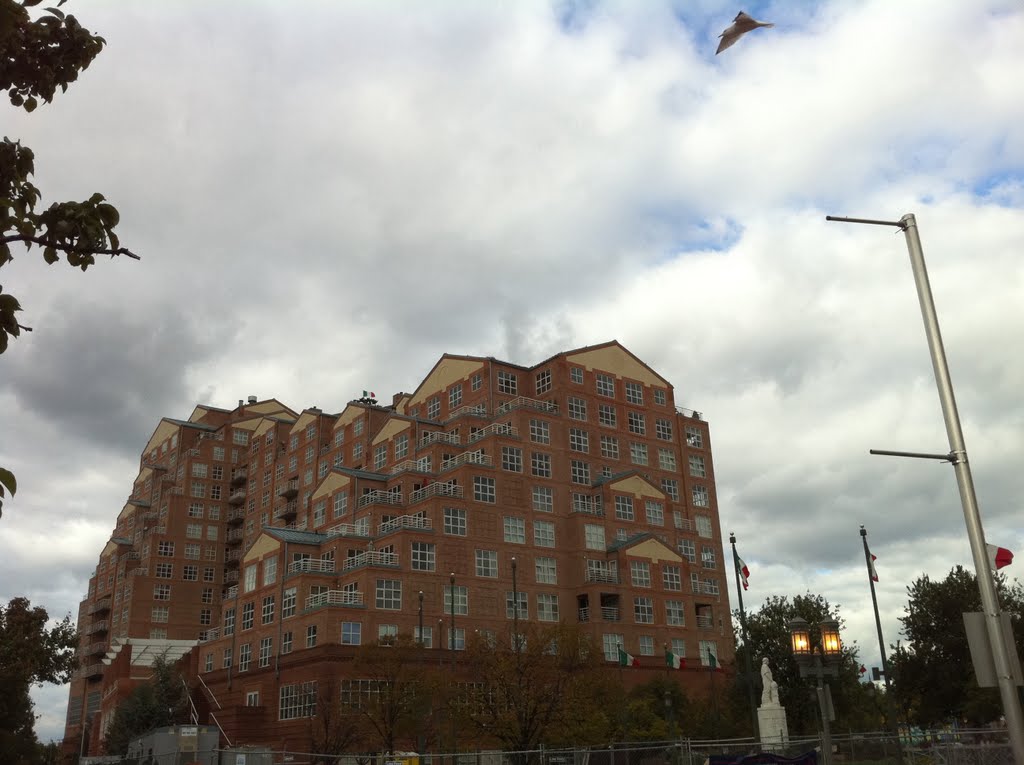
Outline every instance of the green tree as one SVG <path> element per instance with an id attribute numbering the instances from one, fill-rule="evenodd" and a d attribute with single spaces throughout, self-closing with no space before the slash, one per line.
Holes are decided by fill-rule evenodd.
<path id="1" fill-rule="evenodd" d="M 28 251 L 35 245 L 47 263 L 54 264 L 63 255 L 71 266 L 86 270 L 101 255 L 138 257 L 121 245 L 114 229 L 119 221 L 118 211 L 97 192 L 84 201 L 56 202 L 42 210 L 40 190 L 29 180 L 34 173 L 34 153 L 18 141 L 5 136 L 0 144 L 0 269 L 13 259 L 12 245 Z M 75 18 L 56 8 L 48 8 L 34 18 L 27 9 L 41 4 L 42 0 L 0 0 L 0 89 L 7 91 L 12 106 L 32 112 L 42 103 L 51 102 L 58 88 L 63 92 L 93 60 L 103 48 L 105 41 L 89 32 Z M 20 301 L 0 285 L 0 355 L 7 349 L 9 339 L 31 328 L 20 325 L 17 315 L 22 309 Z M 0 514 L 5 494 L 14 495 L 18 486 L 11 471 L 0 467 Z"/>
<path id="2" fill-rule="evenodd" d="M 551 747 L 609 742 L 611 722 L 607 711 L 620 705 L 615 701 L 623 696 L 621 686 L 608 671 L 601 651 L 578 625 L 521 623 L 518 646 L 511 629 L 496 640 L 479 634 L 468 644 L 466 659 L 474 682 L 466 685 L 460 704 L 461 712 L 460 727 L 473 734 L 473 741 L 492 740 L 510 752 L 536 752 L 542 744 Z M 514 758 L 516 765 L 533 763 L 536 754 Z"/>
<path id="3" fill-rule="evenodd" d="M 978 688 L 962 617 L 963 612 L 982 611 L 976 576 L 961 566 L 955 566 L 943 581 L 934 581 L 924 574 L 907 587 L 908 601 L 901 619 L 903 640 L 894 647 L 890 664 L 894 697 L 905 718 L 918 725 L 928 726 L 956 720 L 970 724 L 983 724 L 998 718 L 1002 711 L 997 688 Z M 1024 615 L 1024 591 L 1016 580 L 1011 586 L 1003 576 L 996 576 L 996 585 L 1001 607 L 1019 622 Z M 1020 656 L 1024 645 L 1018 629 L 1016 649 Z"/>
<path id="4" fill-rule="evenodd" d="M 664 741 L 681 735 L 690 736 L 688 722 L 692 716 L 691 705 L 680 684 L 668 676 L 660 677 L 633 688 L 623 700 L 624 705 L 619 714 L 610 715 L 615 724 L 614 740 L 622 741 Z M 666 695 L 669 702 L 666 706 Z"/>
<path id="5" fill-rule="evenodd" d="M 134 689 L 130 695 L 118 705 L 105 737 L 105 746 L 108 754 L 122 755 L 126 753 L 129 743 L 135 738 L 154 728 L 173 725 L 188 722 L 188 703 L 185 687 L 175 665 L 163 656 L 157 656 L 152 666 L 152 673 L 148 681 Z"/>
<path id="6" fill-rule="evenodd" d="M 800 677 L 798 664 L 792 656 L 788 623 L 798 616 L 813 625 L 828 619 L 836 619 L 842 629 L 843 623 L 838 606 L 833 606 L 821 595 L 807 593 L 790 599 L 784 596 L 774 596 L 767 599 L 757 612 L 747 615 L 749 645 L 743 644 L 741 635 L 737 634 L 737 667 L 744 667 L 744 653 L 750 650 L 752 667 L 760 667 L 762 658 L 767 657 L 779 689 L 781 702 L 786 708 L 790 733 L 811 733 L 817 729 L 819 710 L 813 679 Z M 838 676 L 829 680 L 838 726 L 845 728 L 876 729 L 881 725 L 881 719 L 862 719 L 865 690 L 860 681 L 856 647 L 844 641 Z M 738 721 L 742 719 L 737 708 L 741 697 L 745 716 L 749 720 L 750 716 L 745 687 L 739 685 L 730 690 L 730 705 Z M 759 687 L 755 697 L 760 698 Z M 735 624 L 739 622 L 737 613 Z"/>
<path id="7" fill-rule="evenodd" d="M 29 691 L 32 686 L 46 683 L 65 684 L 79 664 L 74 652 L 79 639 L 68 615 L 53 627 L 47 627 L 49 616 L 43 607 L 33 607 L 26 598 L 13 598 L 6 607 L 0 606 L 0 718 L 0 762 L 13 764 L 35 762 L 38 744 L 34 730 L 35 717 Z"/>

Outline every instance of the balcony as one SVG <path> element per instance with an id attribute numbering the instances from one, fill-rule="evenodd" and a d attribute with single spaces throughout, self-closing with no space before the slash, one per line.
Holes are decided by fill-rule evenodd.
<path id="1" fill-rule="evenodd" d="M 96 621 L 89 625 L 84 631 L 86 635 L 94 635 L 108 632 L 109 628 L 109 622 L 106 620 L 99 620 L 101 621 Z"/>
<path id="2" fill-rule="evenodd" d="M 406 460 L 392 467 L 389 474 L 394 475 L 404 472 L 414 472 L 426 474 L 432 474 L 432 472 L 426 463 L 416 460 Z"/>
<path id="3" fill-rule="evenodd" d="M 582 623 L 590 621 L 590 608 L 588 607 L 578 609 L 578 621 Z"/>
<path id="4" fill-rule="evenodd" d="M 677 406 L 675 408 L 677 413 L 685 417 L 689 417 L 698 420 L 702 420 L 702 413 L 698 411 Z"/>
<path id="5" fill-rule="evenodd" d="M 498 416 L 517 409 L 523 408 L 527 408 L 549 413 L 557 413 L 558 409 L 558 403 L 539 400 L 526 397 L 518 397 L 503 403 L 496 408 L 495 415 Z"/>
<path id="6" fill-rule="evenodd" d="M 328 591 L 309 596 L 306 601 L 306 610 L 324 606 L 363 606 L 363 593 L 356 591 L 334 590 L 328 590 Z"/>
<path id="7" fill-rule="evenodd" d="M 442 462 L 440 468 L 442 472 L 467 464 L 479 465 L 491 467 L 493 464 L 492 458 L 488 455 L 477 452 L 467 452 Z"/>
<path id="8" fill-rule="evenodd" d="M 341 523 L 329 528 L 326 533 L 328 537 L 338 536 L 351 537 L 360 537 L 365 538 L 369 537 L 369 531 L 368 527 L 345 523 Z"/>
<path id="9" fill-rule="evenodd" d="M 463 416 L 486 416 L 487 412 L 486 404 L 465 405 L 455 409 L 450 412 L 446 421 L 450 421 Z"/>
<path id="10" fill-rule="evenodd" d="M 240 527 L 229 530 L 226 535 L 226 540 L 228 544 L 238 544 L 242 542 L 244 537 L 244 530 Z"/>
<path id="11" fill-rule="evenodd" d="M 83 651 L 84 655 L 89 656 L 104 656 L 107 650 L 107 643 L 104 641 L 98 641 L 89 644 Z"/>
<path id="12" fill-rule="evenodd" d="M 223 576 L 223 580 L 225 584 L 236 583 L 238 582 L 240 578 L 238 570 L 227 570 Z M 237 590 L 237 586 L 233 589 Z"/>
<path id="13" fill-rule="evenodd" d="M 471 433 L 467 441 L 468 445 L 492 435 L 508 436 L 517 437 L 519 433 L 517 428 L 507 423 L 492 423 L 492 424 Z"/>
<path id="14" fill-rule="evenodd" d="M 586 572 L 585 581 L 588 583 L 597 583 L 620 584 L 619 574 L 617 570 L 600 570 L 588 569 Z"/>
<path id="15" fill-rule="evenodd" d="M 299 482 L 297 478 L 292 478 L 282 485 L 277 495 L 286 499 L 293 499 L 298 495 L 299 489 Z"/>
<path id="16" fill-rule="evenodd" d="M 148 576 L 148 567 L 141 566 L 133 569 L 129 571 L 129 575 L 136 576 Z"/>
<path id="17" fill-rule="evenodd" d="M 699 629 L 714 629 L 714 620 L 713 616 L 707 615 L 696 615 L 696 624 Z"/>
<path id="18" fill-rule="evenodd" d="M 237 598 L 239 588 L 237 584 L 228 588 L 225 592 L 223 596 L 224 600 L 229 600 Z"/>
<path id="19" fill-rule="evenodd" d="M 693 522 L 689 519 L 685 518 L 675 520 L 674 524 L 675 528 L 681 530 L 691 532 L 694 530 Z"/>
<path id="20" fill-rule="evenodd" d="M 232 492 L 228 499 L 228 504 L 234 506 L 240 506 L 245 502 L 246 492 L 244 488 Z"/>
<path id="21" fill-rule="evenodd" d="M 602 621 L 616 622 L 621 621 L 621 614 L 619 608 L 615 607 L 602 606 L 600 609 Z"/>
<path id="22" fill-rule="evenodd" d="M 596 502 L 594 498 L 588 497 L 586 499 L 591 501 L 578 501 L 574 500 L 570 510 L 570 514 L 581 514 L 598 517 L 604 517 L 605 513 L 603 507 Z"/>
<path id="23" fill-rule="evenodd" d="M 335 573 L 335 561 L 322 559 L 308 558 L 291 562 L 288 567 L 288 573 L 306 573 L 310 572 L 321 573 Z"/>
<path id="24" fill-rule="evenodd" d="M 359 509 L 373 504 L 402 505 L 402 494 L 399 492 L 393 492 L 381 490 L 372 490 L 359 497 L 357 505 Z"/>
<path id="25" fill-rule="evenodd" d="M 719 588 L 717 582 L 707 581 L 698 582 L 694 581 L 691 581 L 691 589 L 693 593 L 719 596 Z"/>
<path id="26" fill-rule="evenodd" d="M 243 508 L 234 508 L 229 511 L 226 518 L 229 525 L 238 525 L 244 523 L 246 514 Z"/>
<path id="27" fill-rule="evenodd" d="M 455 445 L 460 445 L 460 435 L 449 433 L 442 431 L 434 431 L 423 434 L 419 442 L 420 448 L 436 443 L 445 443 Z"/>
<path id="28" fill-rule="evenodd" d="M 460 498 L 464 496 L 464 488 L 453 483 L 435 482 L 428 485 L 411 493 L 409 499 L 410 504 L 416 503 L 431 497 L 451 497 Z"/>
<path id="29" fill-rule="evenodd" d="M 219 639 L 220 635 L 220 627 L 212 628 L 201 631 L 199 637 L 199 642 L 202 643 L 213 641 Z"/>
<path id="30" fill-rule="evenodd" d="M 103 672 L 103 664 L 101 663 L 87 665 L 82 668 L 82 675 L 89 680 L 94 680 L 102 678 Z"/>
<path id="31" fill-rule="evenodd" d="M 347 558 L 342 566 L 344 571 L 352 570 L 364 566 L 373 566 L 398 567 L 398 555 L 395 553 L 388 553 L 376 551 L 364 551 L 352 557 Z"/>
<path id="32" fill-rule="evenodd" d="M 92 604 L 87 610 L 87 615 L 93 615 L 108 612 L 111 610 L 111 596 L 105 596 Z"/>
<path id="33" fill-rule="evenodd" d="M 294 520 L 297 514 L 298 506 L 297 500 L 291 500 L 282 505 L 278 506 L 274 513 L 274 519 L 288 521 Z"/>
<path id="34" fill-rule="evenodd" d="M 420 515 L 405 515 L 384 522 L 379 525 L 379 535 L 388 534 L 403 529 L 432 530 L 432 521 L 427 517 Z"/>
<path id="35" fill-rule="evenodd" d="M 237 567 L 240 563 L 242 552 L 240 549 L 226 551 L 225 558 L 225 562 L 228 566 Z"/>
<path id="36" fill-rule="evenodd" d="M 163 535 L 167 533 L 167 529 L 166 526 L 154 526 L 146 529 L 146 534 L 159 534 Z"/>
<path id="37" fill-rule="evenodd" d="M 247 468 L 240 468 L 235 470 L 230 480 L 230 485 L 232 488 L 242 486 L 247 482 Z"/>

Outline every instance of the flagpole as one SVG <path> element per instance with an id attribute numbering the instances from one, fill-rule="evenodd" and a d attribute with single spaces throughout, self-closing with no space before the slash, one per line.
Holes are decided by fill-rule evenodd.
<path id="1" fill-rule="evenodd" d="M 866 528 L 862 524 L 860 528 L 871 595 L 882 666 L 882 671 L 885 685 L 889 722 L 895 733 L 901 763 L 902 761 L 902 748 L 899 737 L 899 727 L 896 712 L 895 701 L 892 695 L 889 669 L 887 661 L 885 648 L 877 600 L 871 555 L 866 539 L 867 535 Z"/>
<path id="2" fill-rule="evenodd" d="M 759 740 L 759 731 L 753 683 L 751 652 L 752 648 L 749 641 L 745 611 L 743 602 L 739 559 L 736 549 L 736 538 L 734 532 L 730 532 L 730 540 L 734 562 L 737 595 L 739 604 L 741 631 L 743 640 L 747 681 L 748 698 L 751 712 L 752 728 L 754 738 Z"/>

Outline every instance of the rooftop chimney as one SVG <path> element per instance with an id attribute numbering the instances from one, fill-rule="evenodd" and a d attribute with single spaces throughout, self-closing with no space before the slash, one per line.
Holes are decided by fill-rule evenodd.
<path id="1" fill-rule="evenodd" d="M 248 398 L 248 405 L 252 405 L 256 404 L 258 400 L 256 396 L 252 395 L 251 394 Z"/>
<path id="2" fill-rule="evenodd" d="M 243 407 L 244 403 L 245 402 L 241 399 L 239 399 L 238 402 L 238 406 L 239 408 Z"/>

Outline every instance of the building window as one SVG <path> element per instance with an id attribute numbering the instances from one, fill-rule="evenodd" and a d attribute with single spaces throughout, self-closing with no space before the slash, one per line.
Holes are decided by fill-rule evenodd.
<path id="1" fill-rule="evenodd" d="M 596 388 L 598 395 L 614 398 L 615 394 L 615 382 L 614 377 L 601 373 L 596 373 Z"/>
<path id="2" fill-rule="evenodd" d="M 702 554 L 701 559 L 703 568 L 712 569 L 716 569 L 717 567 L 715 551 L 711 546 L 702 546 Z"/>
<path id="3" fill-rule="evenodd" d="M 639 465 L 648 465 L 648 449 L 647 444 L 635 442 L 630 442 L 630 451 L 631 463 Z"/>
<path id="4" fill-rule="evenodd" d="M 228 636 L 234 634 L 235 622 L 235 609 L 231 608 L 224 612 L 224 625 L 223 632 L 225 636 Z"/>
<path id="5" fill-rule="evenodd" d="M 212 604 L 213 600 L 213 588 L 206 587 L 202 589 L 201 598 L 201 603 L 206 604 Z"/>
<path id="6" fill-rule="evenodd" d="M 569 432 L 569 441 L 570 449 L 574 451 L 585 453 L 589 453 L 589 436 L 586 430 L 575 428 L 571 428 Z"/>
<path id="7" fill-rule="evenodd" d="M 600 440 L 601 444 L 601 455 L 605 458 L 619 460 L 619 443 L 617 438 L 612 436 L 606 436 L 602 435 Z"/>
<path id="8" fill-rule="evenodd" d="M 336 519 L 344 516 L 347 512 L 348 497 L 347 493 L 343 491 L 335 495 L 333 499 L 333 517 Z"/>
<path id="9" fill-rule="evenodd" d="M 643 635 L 639 637 L 639 645 L 640 655 L 647 656 L 654 656 L 654 638 L 651 636 Z"/>
<path id="10" fill-rule="evenodd" d="M 413 542 L 411 550 L 411 566 L 412 570 L 423 571 L 434 571 L 436 564 L 436 549 L 434 543 L 419 542 Z"/>
<path id="11" fill-rule="evenodd" d="M 297 587 L 291 587 L 284 590 L 282 600 L 282 619 L 291 617 L 295 615 L 297 599 Z"/>
<path id="12" fill-rule="evenodd" d="M 276 557 L 267 558 L 263 563 L 263 585 L 269 585 L 276 582 L 277 568 L 277 564 L 278 562 Z"/>
<path id="13" fill-rule="evenodd" d="M 592 524 L 585 524 L 585 540 L 586 548 L 592 550 L 599 550 L 603 551 L 606 549 L 605 530 L 603 526 Z"/>
<path id="14" fill-rule="evenodd" d="M 242 610 L 241 629 L 244 630 L 252 629 L 254 625 L 254 610 L 255 606 L 254 602 L 244 603 Z"/>
<path id="15" fill-rule="evenodd" d="M 687 559 L 691 564 L 696 562 L 695 544 L 693 540 L 685 539 L 680 539 L 678 542 L 677 548 L 682 556 Z"/>
<path id="16" fill-rule="evenodd" d="M 243 672 L 248 671 L 251 663 L 251 644 L 248 643 L 240 645 L 239 652 L 238 671 Z"/>
<path id="17" fill-rule="evenodd" d="M 700 659 L 702 666 L 720 666 L 718 649 L 716 641 L 705 641 L 701 640 L 699 644 Z"/>
<path id="18" fill-rule="evenodd" d="M 575 420 L 586 421 L 587 417 L 587 409 L 585 400 L 577 397 L 568 397 L 568 414 L 570 418 Z"/>
<path id="19" fill-rule="evenodd" d="M 697 515 L 695 518 L 695 523 L 698 535 L 704 538 L 713 538 L 712 527 L 710 517 L 702 515 Z"/>
<path id="20" fill-rule="evenodd" d="M 506 591 L 506 617 L 510 619 L 516 618 L 515 606 L 518 600 L 518 619 L 529 619 L 528 612 L 528 594 L 522 591 Z"/>
<path id="21" fill-rule="evenodd" d="M 665 602 L 666 610 L 666 623 L 670 626 L 685 626 L 685 619 L 683 601 L 668 600 Z"/>
<path id="22" fill-rule="evenodd" d="M 504 534 L 504 541 L 510 543 L 525 544 L 525 521 L 521 518 L 505 516 L 503 520 Z"/>
<path id="23" fill-rule="evenodd" d="M 391 624 L 378 624 L 378 644 L 388 646 L 394 645 L 396 638 L 397 640 L 398 629 L 397 625 Z"/>
<path id="24" fill-rule="evenodd" d="M 183 568 L 183 581 L 198 581 L 198 566 L 194 565 L 185 565 Z"/>
<path id="25" fill-rule="evenodd" d="M 200 614 L 200 626 L 208 626 L 212 625 L 212 609 L 201 609 Z"/>
<path id="26" fill-rule="evenodd" d="M 502 468 L 507 471 L 514 472 L 523 472 L 523 462 L 522 449 L 517 447 L 502 446 Z"/>
<path id="27" fill-rule="evenodd" d="M 461 383 L 452 386 L 448 392 L 449 401 L 448 403 L 450 411 L 455 409 L 461 405 L 463 398 L 463 388 Z"/>
<path id="28" fill-rule="evenodd" d="M 678 502 L 680 498 L 678 484 L 678 479 L 669 479 L 663 478 L 661 482 L 662 489 L 667 496 L 673 501 Z"/>
<path id="29" fill-rule="evenodd" d="M 497 388 L 499 393 L 513 395 L 517 395 L 517 376 L 512 372 L 504 370 L 498 370 L 497 375 Z"/>
<path id="30" fill-rule="evenodd" d="M 190 503 L 188 510 L 188 518 L 204 518 L 204 503 Z"/>
<path id="31" fill-rule="evenodd" d="M 542 370 L 536 374 L 535 381 L 535 394 L 539 396 L 551 390 L 552 386 L 552 375 L 550 370 Z"/>
<path id="32" fill-rule="evenodd" d="M 474 499 L 479 502 L 494 503 L 496 499 L 495 479 L 491 477 L 481 476 L 474 476 L 473 480 L 474 484 Z"/>
<path id="33" fill-rule="evenodd" d="M 212 567 L 204 567 L 203 572 L 203 582 L 215 582 L 215 569 Z"/>
<path id="34" fill-rule="evenodd" d="M 453 631 L 449 629 L 448 642 L 448 646 L 449 650 L 465 650 L 465 628 L 457 628 Z"/>
<path id="35" fill-rule="evenodd" d="M 676 459 L 674 451 L 670 449 L 659 448 L 659 467 L 663 470 L 672 471 L 676 471 Z"/>
<path id="36" fill-rule="evenodd" d="M 158 555 L 164 557 L 174 557 L 174 541 L 160 541 L 158 544 Z"/>
<path id="37" fill-rule="evenodd" d="M 703 448 L 703 436 L 702 432 L 699 428 L 688 426 L 685 429 L 686 440 L 687 446 L 694 448 Z"/>
<path id="38" fill-rule="evenodd" d="M 155 574 L 156 578 L 169 579 L 173 578 L 173 564 L 167 563 L 157 563 L 155 566 Z"/>
<path id="39" fill-rule="evenodd" d="M 544 420 L 530 419 L 530 437 L 532 442 L 544 444 L 550 444 L 550 423 Z"/>
<path id="40" fill-rule="evenodd" d="M 222 664 L 222 668 L 227 669 L 231 667 L 233 659 L 233 653 L 232 648 L 228 647 L 223 650 Z"/>
<path id="41" fill-rule="evenodd" d="M 554 503 L 553 488 L 545 486 L 534 486 L 532 489 L 532 506 L 534 511 L 551 513 L 554 509 Z"/>
<path id="42" fill-rule="evenodd" d="M 537 617 L 539 621 L 555 622 L 559 621 L 559 613 L 558 596 L 553 594 L 542 594 L 537 594 Z"/>
<path id="43" fill-rule="evenodd" d="M 539 452 L 532 452 L 531 457 L 531 471 L 533 476 L 543 478 L 551 478 L 552 474 L 552 458 L 550 454 Z"/>
<path id="44" fill-rule="evenodd" d="M 309 648 L 315 647 L 317 643 L 317 636 L 318 632 L 317 625 L 308 625 L 306 632 L 306 647 Z"/>
<path id="45" fill-rule="evenodd" d="M 629 432 L 639 435 L 646 435 L 646 426 L 644 414 L 638 412 L 630 411 L 627 414 Z"/>
<path id="46" fill-rule="evenodd" d="M 468 586 L 455 586 L 454 588 L 450 585 L 444 585 L 444 600 L 443 613 L 450 615 L 452 612 L 452 598 L 454 589 L 455 615 L 468 615 Z"/>
<path id="47" fill-rule="evenodd" d="M 388 443 L 381 443 L 374 447 L 374 467 L 378 472 L 383 469 L 387 461 L 387 455 Z"/>
<path id="48" fill-rule="evenodd" d="M 624 644 L 623 634 L 606 634 L 602 634 L 602 644 L 605 661 L 618 662 L 619 658 L 619 650 Z"/>
<path id="49" fill-rule="evenodd" d="M 421 643 L 424 648 L 432 648 L 432 627 L 424 627 L 421 635 L 418 625 L 413 627 L 415 640 Z"/>
<path id="50" fill-rule="evenodd" d="M 557 562 L 555 558 L 543 557 L 537 557 L 535 560 L 535 579 L 538 584 L 557 584 Z"/>
<path id="51" fill-rule="evenodd" d="M 377 609 L 392 610 L 400 610 L 402 598 L 402 584 L 400 580 L 376 579 L 376 597 L 375 601 Z"/>
<path id="52" fill-rule="evenodd" d="M 497 561 L 497 552 L 490 550 L 483 550 L 477 549 L 475 552 L 475 571 L 477 576 L 484 577 L 497 577 L 498 572 Z"/>
<path id="53" fill-rule="evenodd" d="M 356 646 L 361 645 L 361 630 L 362 626 L 361 622 L 342 622 L 341 627 L 341 644 L 346 645 L 351 645 Z"/>
<path id="54" fill-rule="evenodd" d="M 673 441 L 672 425 L 671 421 L 666 419 L 658 418 L 656 421 L 656 435 L 658 439 L 669 441 Z"/>
<path id="55" fill-rule="evenodd" d="M 287 654 L 292 652 L 293 648 L 293 632 L 289 631 L 282 634 L 281 650 L 282 654 Z"/>
<path id="56" fill-rule="evenodd" d="M 618 495 L 614 497 L 615 509 L 615 515 L 616 519 L 621 520 L 631 521 L 635 520 L 633 498 L 628 496 L 620 496 Z"/>
<path id="57" fill-rule="evenodd" d="M 167 623 L 169 620 L 169 607 L 163 606 L 156 606 L 151 608 L 151 621 L 155 623 Z"/>
<path id="58" fill-rule="evenodd" d="M 261 639 L 260 643 L 258 661 L 258 667 L 269 667 L 272 650 L 272 637 L 268 636 Z"/>
<path id="59" fill-rule="evenodd" d="M 653 388 L 653 397 L 655 405 L 664 406 L 667 404 L 666 390 L 658 388 Z"/>
<path id="60" fill-rule="evenodd" d="M 651 583 L 650 566 L 649 562 L 643 561 L 630 561 L 631 577 L 633 586 L 640 587 L 650 587 Z"/>
<path id="61" fill-rule="evenodd" d="M 477 373 L 471 379 L 471 391 L 479 391 L 482 387 L 483 379 L 481 374 Z"/>
<path id="62" fill-rule="evenodd" d="M 570 464 L 571 479 L 573 483 L 585 485 L 591 485 L 590 463 L 571 459 Z"/>
<path id="63" fill-rule="evenodd" d="M 466 536 L 467 532 L 467 518 L 465 509 L 446 507 L 444 510 L 444 533 L 457 536 Z"/>
<path id="64" fill-rule="evenodd" d="M 652 500 L 645 500 L 645 506 L 647 523 L 651 525 L 664 526 L 664 506 L 659 502 Z"/>
<path id="65" fill-rule="evenodd" d="M 198 560 L 200 557 L 200 545 L 196 544 L 186 544 L 184 550 L 184 558 L 189 559 Z"/>
<path id="66" fill-rule="evenodd" d="M 704 457 L 699 455 L 690 455 L 688 459 L 690 475 L 696 477 L 705 477 L 706 475 Z"/>
<path id="67" fill-rule="evenodd" d="M 269 624 L 273 622 L 275 609 L 275 596 L 271 595 L 263 598 L 262 603 L 262 624 Z"/>
<path id="68" fill-rule="evenodd" d="M 653 599 L 649 597 L 636 597 L 634 600 L 634 614 L 635 622 L 639 624 L 652 624 L 654 620 Z"/>
<path id="69" fill-rule="evenodd" d="M 253 563 L 245 568 L 244 577 L 244 592 L 250 592 L 255 589 L 257 578 L 257 564 Z"/>
<path id="70" fill-rule="evenodd" d="M 643 405 L 643 384 L 632 382 L 626 382 L 625 385 L 626 399 L 630 404 Z"/>
<path id="71" fill-rule="evenodd" d="M 316 710 L 317 684 L 316 680 L 299 684 L 285 685 L 280 687 L 279 720 L 287 720 L 314 717 Z"/>
<path id="72" fill-rule="evenodd" d="M 540 547 L 555 547 L 555 527 L 554 523 L 547 521 L 534 521 L 534 545 Z"/>
<path id="73" fill-rule="evenodd" d="M 213 653 L 206 653 L 205 660 L 204 671 L 208 673 L 209 672 L 213 671 L 214 661 L 214 657 Z"/>
<path id="74" fill-rule="evenodd" d="M 665 564 L 662 568 L 663 582 L 664 589 L 670 591 L 681 591 L 681 571 L 679 567 Z"/>
<path id="75" fill-rule="evenodd" d="M 617 427 L 617 414 L 614 406 L 605 404 L 598 404 L 598 420 L 600 425 L 610 427 Z"/>

